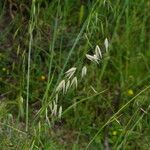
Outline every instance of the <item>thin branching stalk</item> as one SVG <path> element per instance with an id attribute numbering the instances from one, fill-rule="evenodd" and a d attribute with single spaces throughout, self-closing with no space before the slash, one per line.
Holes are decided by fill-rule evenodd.
<path id="1" fill-rule="evenodd" d="M 27 91 L 26 104 L 26 129 L 25 127 L 26 132 L 28 131 L 29 117 L 29 99 L 30 83 L 30 76 L 31 60 L 31 54 L 33 39 L 33 34 L 32 34 L 34 27 L 34 23 L 35 7 L 35 1 L 33 0 L 32 3 L 32 8 L 31 17 L 31 21 L 29 25 L 29 45 L 28 56 L 28 60 L 27 75 L 27 89 L 26 93 Z"/>

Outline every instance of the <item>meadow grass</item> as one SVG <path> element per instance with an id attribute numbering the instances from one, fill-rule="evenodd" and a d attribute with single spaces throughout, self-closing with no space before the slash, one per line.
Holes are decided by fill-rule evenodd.
<path id="1" fill-rule="evenodd" d="M 57 149 L 62 150 L 70 149 L 75 150 L 85 149 L 94 150 L 117 150 L 126 149 L 132 150 L 136 149 L 143 150 L 148 150 L 150 146 L 150 114 L 150 104 L 149 100 L 150 94 L 150 38 L 149 34 L 150 30 L 149 24 L 150 16 L 149 10 L 150 4 L 149 0 L 127 0 L 123 1 L 117 0 L 113 1 L 109 0 L 53 0 L 55 1 L 37 0 L 28 1 L 22 0 L 6 0 L 0 3 L 0 98 L 0 149 L 37 150 L 35 149 L 53 150 Z"/>

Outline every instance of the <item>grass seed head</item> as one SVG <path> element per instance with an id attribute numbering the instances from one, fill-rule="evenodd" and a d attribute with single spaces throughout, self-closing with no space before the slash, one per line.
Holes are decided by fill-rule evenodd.
<path id="1" fill-rule="evenodd" d="M 55 101 L 53 103 L 52 113 L 51 111 L 51 116 L 56 116 L 57 114 L 57 105 Z"/>
<path id="2" fill-rule="evenodd" d="M 70 86 L 70 80 L 68 80 L 66 84 L 66 88 L 65 92 L 67 92 Z"/>
<path id="3" fill-rule="evenodd" d="M 102 59 L 102 54 L 99 46 L 97 45 L 95 49 L 95 53 L 97 57 L 97 58 Z"/>
<path id="4" fill-rule="evenodd" d="M 82 72 L 81 77 L 83 78 L 87 73 L 87 67 L 85 65 L 82 69 Z"/>
<path id="5" fill-rule="evenodd" d="M 76 89 L 78 84 L 77 81 L 77 77 L 74 77 L 72 80 L 71 85 L 69 86 L 74 86 Z"/>
<path id="6" fill-rule="evenodd" d="M 64 94 L 65 90 L 65 80 L 62 80 L 59 84 L 56 89 L 56 92 L 60 92 L 62 90 Z"/>
<path id="7" fill-rule="evenodd" d="M 71 68 L 67 71 L 64 73 L 66 73 L 66 77 L 68 77 L 70 79 L 74 74 L 76 70 L 76 69 L 77 68 L 73 67 Z"/>
<path id="8" fill-rule="evenodd" d="M 106 52 L 108 52 L 108 47 L 109 45 L 107 37 L 104 42 L 105 48 L 106 48 Z"/>
<path id="9" fill-rule="evenodd" d="M 61 118 L 62 114 L 62 106 L 60 106 L 59 109 L 58 114 L 58 118 Z"/>
<path id="10" fill-rule="evenodd" d="M 55 99 L 56 103 L 58 103 L 58 94 L 56 94 Z"/>
<path id="11" fill-rule="evenodd" d="M 87 59 L 91 60 L 90 61 L 98 63 L 98 59 L 96 55 L 92 56 L 93 55 L 86 54 Z"/>
<path id="12" fill-rule="evenodd" d="M 55 104 L 54 107 L 53 111 L 54 109 L 54 116 L 58 115 L 57 114 L 57 104 Z"/>

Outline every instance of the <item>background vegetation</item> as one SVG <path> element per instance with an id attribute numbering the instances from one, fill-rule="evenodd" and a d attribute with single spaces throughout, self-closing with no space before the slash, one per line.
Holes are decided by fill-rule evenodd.
<path id="1" fill-rule="evenodd" d="M 31 0 L 5 0 L 0 2 L 0 149 L 5 150 L 27 150 L 31 149 L 58 150 L 68 149 L 77 150 L 84 149 L 97 150 L 104 149 L 147 150 L 150 148 L 150 79 L 150 0 Z M 65 72 L 72 67 L 77 67 L 75 74 L 78 83 L 77 88 L 71 86 L 66 93 L 58 92 L 57 107 L 62 107 L 61 119 L 58 115 L 53 115 L 49 106 L 57 98 L 56 89 L 61 80 L 66 79 Z M 86 54 L 94 55 L 96 44 L 101 48 L 103 57 L 98 64 L 90 61 L 86 58 Z M 83 66 L 87 66 L 87 74 L 82 79 L 81 72 Z M 106 52 L 104 41 L 107 37 L 109 44 L 108 52 Z"/>

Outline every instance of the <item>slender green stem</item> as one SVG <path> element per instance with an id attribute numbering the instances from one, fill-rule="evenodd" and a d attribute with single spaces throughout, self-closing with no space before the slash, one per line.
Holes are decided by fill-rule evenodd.
<path id="1" fill-rule="evenodd" d="M 140 92 L 136 95 L 129 101 L 124 105 L 111 117 L 110 116 L 110 120 L 109 118 L 108 121 L 102 126 L 91 140 L 87 146 L 86 149 L 88 149 L 91 144 L 92 144 L 95 139 L 100 133 L 105 126 L 106 126 L 115 119 L 120 112 L 125 108 L 133 101 L 140 95 L 144 92 L 148 90 L 150 87 L 150 85 L 149 85 Z"/>
<path id="2" fill-rule="evenodd" d="M 34 26 L 34 21 L 35 7 L 34 0 L 33 0 L 32 7 L 31 17 L 31 21 L 29 25 L 29 43 L 28 56 L 28 60 L 27 75 L 27 89 L 26 93 L 27 91 L 26 104 L 26 129 L 25 127 L 26 132 L 28 131 L 29 117 L 29 100 L 30 86 L 30 75 L 31 61 L 31 54 L 33 39 L 33 34 L 32 34 Z"/>

